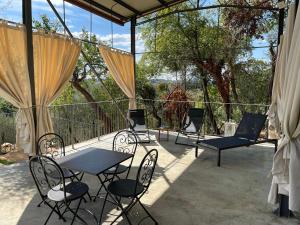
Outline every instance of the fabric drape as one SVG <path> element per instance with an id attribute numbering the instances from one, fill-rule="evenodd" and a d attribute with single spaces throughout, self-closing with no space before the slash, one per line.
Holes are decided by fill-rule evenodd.
<path id="1" fill-rule="evenodd" d="M 31 90 L 29 78 L 27 58 L 26 37 L 25 28 L 21 25 L 16 25 L 12 26 L 2 21 L 0 24 L 0 96 L 18 108 L 19 110 L 16 116 L 16 144 L 19 149 L 23 149 L 25 153 L 34 154 L 35 139 L 47 132 L 53 132 L 53 128 L 51 118 L 48 109 L 50 104 L 61 92 L 70 79 L 74 71 L 80 52 L 80 47 L 79 43 L 63 36 L 38 32 L 33 34 L 34 66 L 36 106 L 37 118 L 37 132 L 35 129 L 32 111 Z"/>
<path id="2" fill-rule="evenodd" d="M 102 46 L 99 49 L 100 53 L 108 68 L 110 73 L 115 81 L 121 89 L 126 95 L 129 99 L 129 109 L 136 109 L 135 90 L 134 66 L 134 57 L 130 54 L 125 53 L 121 52 Z"/>
<path id="3" fill-rule="evenodd" d="M 35 86 L 35 90 L 37 110 L 37 138 L 48 132 L 53 132 L 52 122 L 48 108 L 50 104 L 61 92 L 71 78 L 76 66 L 80 52 L 80 47 L 79 43 L 63 36 L 52 34 L 34 33 L 33 39 L 34 53 Z"/>
<path id="4" fill-rule="evenodd" d="M 300 211 L 300 135 L 300 65 L 299 61 L 300 57 L 300 12 L 298 8 L 296 19 L 294 23 L 295 7 L 293 4 L 290 8 L 289 12 L 287 29 L 283 37 L 281 51 L 278 57 L 275 80 L 273 87 L 272 107 L 269 114 L 273 115 L 273 118 L 277 118 L 280 125 L 281 137 L 277 151 L 274 156 L 272 172 L 273 178 L 268 200 L 271 203 L 276 203 L 278 191 L 280 186 L 286 186 L 289 197 L 289 209 L 293 211 Z"/>
<path id="5" fill-rule="evenodd" d="M 31 93 L 27 61 L 27 57 L 25 29 L 22 25 L 16 25 L 12 26 L 2 21 L 0 24 L 0 96 L 18 108 L 19 110 L 16 116 L 16 143 L 17 147 L 23 149 L 25 153 L 31 153 L 34 146 L 34 123 L 32 109 Z"/>

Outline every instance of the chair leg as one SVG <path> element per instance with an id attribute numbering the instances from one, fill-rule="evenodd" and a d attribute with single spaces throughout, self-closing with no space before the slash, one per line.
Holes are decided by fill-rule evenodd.
<path id="1" fill-rule="evenodd" d="M 158 223 L 146 208 L 140 201 L 139 199 L 137 200 L 144 210 L 148 215 L 154 222 L 156 225 L 158 224 Z"/>
<path id="2" fill-rule="evenodd" d="M 177 135 L 175 142 L 175 144 L 178 144 L 178 140 L 180 132 L 178 132 Z"/>
<path id="3" fill-rule="evenodd" d="M 51 206 L 52 209 L 46 220 L 44 224 L 45 225 L 47 224 L 50 218 L 55 210 L 55 208 L 56 208 L 58 203 L 55 203 L 55 206 L 52 208 Z M 49 203 L 49 205 L 50 205 L 50 204 Z"/>
<path id="4" fill-rule="evenodd" d="M 132 200 L 125 209 L 121 204 L 121 203 L 117 198 L 118 206 L 119 208 L 120 206 L 121 212 L 111 223 L 112 224 L 114 224 L 118 219 L 119 218 L 124 214 L 129 224 L 132 225 L 131 221 L 129 219 L 127 214 L 130 209 L 136 204 L 136 201 Z"/>
<path id="5" fill-rule="evenodd" d="M 217 166 L 220 167 L 221 161 L 221 150 L 218 150 L 218 159 Z"/>
<path id="6" fill-rule="evenodd" d="M 66 221 L 61 213 L 58 205 L 56 206 L 58 213 L 59 211 L 58 217 L 59 215 L 59 219 L 61 219 L 65 222 Z"/>
<path id="7" fill-rule="evenodd" d="M 58 207 L 57 202 L 54 207 L 49 203 L 46 201 L 43 202 L 48 206 L 48 207 L 52 209 L 52 212 L 55 212 L 59 217 L 61 219 L 65 222 L 66 221 L 64 217 L 63 218 L 63 213 L 62 215 Z M 59 210 L 56 210 L 56 206 L 58 209 Z"/>
<path id="8" fill-rule="evenodd" d="M 132 225 L 132 224 L 127 214 L 127 210 L 125 210 L 121 203 L 121 199 L 117 199 L 117 200 L 119 204 L 119 206 L 122 211 L 123 212 L 124 212 L 125 217 L 127 221 L 130 225 Z M 122 213 L 121 214 L 122 216 Z"/>
<path id="9" fill-rule="evenodd" d="M 37 205 L 37 207 L 41 207 L 41 206 L 45 201 L 45 199 L 41 199 L 43 200 Z"/>
<path id="10" fill-rule="evenodd" d="M 82 218 L 78 215 L 77 214 L 80 206 L 83 199 L 84 198 L 80 198 L 79 202 L 75 211 L 75 212 L 68 206 L 66 206 L 71 213 L 73 214 L 73 218 L 71 224 L 72 225 L 74 223 L 75 219 L 76 218 L 80 219 L 79 220 L 85 224 L 87 224 L 87 222 Z"/>
<path id="11" fill-rule="evenodd" d="M 148 142 L 149 144 L 150 142 L 150 135 L 149 130 L 147 130 Z"/>
<path id="12" fill-rule="evenodd" d="M 71 225 L 74 223 L 75 219 L 75 218 L 77 215 L 79 209 L 80 203 L 81 205 L 82 197 L 79 201 L 79 202 L 74 215 L 72 220 Z"/>

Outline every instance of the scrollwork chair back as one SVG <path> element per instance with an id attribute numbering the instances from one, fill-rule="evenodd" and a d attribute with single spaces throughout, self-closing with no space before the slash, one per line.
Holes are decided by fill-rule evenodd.
<path id="1" fill-rule="evenodd" d="M 63 139 L 58 134 L 52 133 L 49 133 L 45 134 L 38 139 L 38 150 L 40 155 L 42 155 L 50 157 L 54 159 L 56 159 L 65 156 L 65 147 Z"/>
<path id="2" fill-rule="evenodd" d="M 152 149 L 151 151 L 146 154 L 142 161 L 138 170 L 137 177 L 137 181 L 144 186 L 145 190 L 147 190 L 151 182 L 155 169 L 158 157 L 158 152 L 156 149 Z"/>

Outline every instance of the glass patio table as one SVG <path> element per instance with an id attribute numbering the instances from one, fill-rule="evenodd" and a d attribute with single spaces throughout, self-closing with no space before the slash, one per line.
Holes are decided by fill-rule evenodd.
<path id="1" fill-rule="evenodd" d="M 123 153 L 94 147 L 91 147 L 84 150 L 73 153 L 57 160 L 60 166 L 64 168 L 85 173 L 92 175 L 97 176 L 101 184 L 106 192 L 106 198 L 109 193 L 106 186 L 103 181 L 100 175 L 105 171 L 120 164 L 133 156 L 132 154 Z M 101 224 L 102 217 L 105 205 L 105 201 L 102 207 L 98 224 Z"/>

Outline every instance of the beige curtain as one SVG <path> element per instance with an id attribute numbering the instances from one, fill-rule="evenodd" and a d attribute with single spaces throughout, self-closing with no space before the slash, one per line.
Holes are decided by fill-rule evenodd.
<path id="1" fill-rule="evenodd" d="M 80 45 L 78 42 L 62 36 L 51 34 L 35 33 L 33 37 L 34 54 L 35 86 L 35 90 L 37 110 L 37 138 L 46 133 L 54 131 L 48 107 L 53 100 L 58 96 L 71 78 L 76 66 L 80 52 Z"/>
<path id="2" fill-rule="evenodd" d="M 135 90 L 134 66 L 134 57 L 130 54 L 125 53 L 117 51 L 107 47 L 101 46 L 99 49 L 102 56 L 110 72 L 110 73 L 115 81 L 121 89 L 126 95 L 129 99 L 129 109 L 136 109 Z"/>
<path id="3" fill-rule="evenodd" d="M 269 196 L 269 202 L 275 203 L 277 194 L 281 187 L 284 186 L 289 196 L 289 209 L 295 211 L 300 211 L 300 127 L 300 65 L 299 61 L 300 57 L 300 10 L 298 9 L 297 15 L 294 23 L 294 15 L 295 9 L 293 5 L 289 9 L 288 27 L 284 35 L 280 57 L 281 62 L 280 63 L 281 67 L 275 68 L 279 71 L 276 78 L 278 81 L 273 84 L 276 91 L 272 100 L 276 102 L 276 112 L 280 126 L 281 134 L 278 150 L 274 156 L 272 172 L 273 178 Z"/>
<path id="4" fill-rule="evenodd" d="M 34 148 L 34 124 L 32 110 L 31 94 L 27 63 L 27 58 L 25 29 L 23 26 L 12 26 L 2 21 L 0 24 L 0 96 L 12 104 L 19 109 L 16 118 L 16 143 L 18 148 L 23 149 L 25 153 L 31 153 Z"/>

